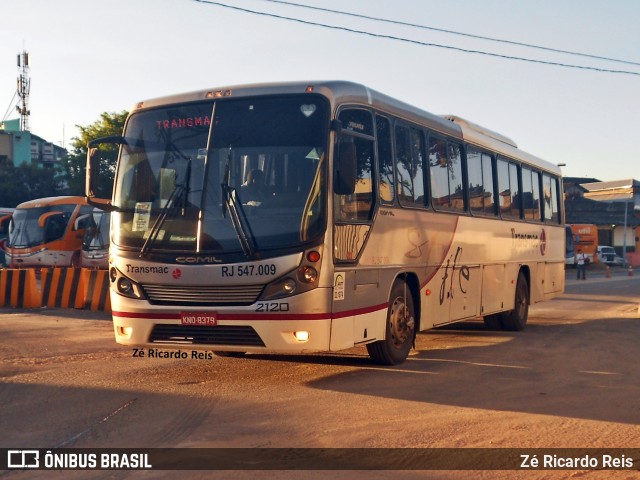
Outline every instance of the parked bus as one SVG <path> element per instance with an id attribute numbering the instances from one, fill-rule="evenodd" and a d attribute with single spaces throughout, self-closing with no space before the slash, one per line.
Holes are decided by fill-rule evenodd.
<path id="1" fill-rule="evenodd" d="M 575 259 L 576 251 L 575 246 L 574 235 L 570 225 L 566 225 L 565 228 L 566 235 L 565 240 L 565 265 L 574 266 L 575 264 Z"/>
<path id="2" fill-rule="evenodd" d="M 14 208 L 10 208 L 0 207 L 0 267 L 3 267 L 5 264 L 5 249 L 6 241 L 8 234 L 10 220 L 14 210 Z"/>
<path id="3" fill-rule="evenodd" d="M 404 362 L 419 331 L 462 320 L 483 317 L 490 327 L 518 331 L 526 326 L 529 305 L 556 296 L 564 290 L 565 236 L 560 170 L 556 166 L 519 150 L 510 139 L 457 117 L 438 117 L 355 83 L 327 82 L 241 86 L 186 94 L 141 102 L 131 111 L 122 136 L 90 141 L 87 163 L 87 196 L 91 201 L 99 184 L 100 144 L 120 144 L 113 198 L 107 208 L 112 210 L 110 272 L 115 339 L 122 344 L 168 349 L 210 350 L 222 355 L 337 351 L 365 344 L 370 357 L 383 365 Z"/>
<path id="4" fill-rule="evenodd" d="M 90 221 L 86 229 L 82 243 L 81 258 L 81 267 L 95 269 L 108 269 L 108 263 L 109 242 L 110 224 L 110 213 L 96 208 L 90 215 Z"/>
<path id="5" fill-rule="evenodd" d="M 598 261 L 597 255 L 598 239 L 598 232 L 596 224 L 571 224 L 570 226 L 574 236 L 576 253 L 580 249 L 587 257 L 589 263 L 597 263 Z"/>
<path id="6" fill-rule="evenodd" d="M 9 234 L 6 246 L 6 261 L 11 268 L 44 267 L 80 267 L 80 252 L 89 214 L 93 211 L 93 207 L 89 206 L 84 197 L 61 196 L 36 199 L 18 205 L 13 213 L 9 226 Z"/>

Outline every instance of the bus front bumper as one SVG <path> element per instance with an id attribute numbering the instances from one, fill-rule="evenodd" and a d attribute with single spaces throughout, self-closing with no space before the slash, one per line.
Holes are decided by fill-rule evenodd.
<path id="1" fill-rule="evenodd" d="M 256 353 L 303 353 L 329 351 L 331 331 L 331 319 L 329 314 L 305 315 L 263 315 L 224 314 L 208 315 L 201 311 L 200 321 L 190 322 L 187 315 L 179 313 L 126 313 L 113 311 L 113 321 L 116 340 L 119 344 L 141 347 L 192 350 L 237 351 Z"/>

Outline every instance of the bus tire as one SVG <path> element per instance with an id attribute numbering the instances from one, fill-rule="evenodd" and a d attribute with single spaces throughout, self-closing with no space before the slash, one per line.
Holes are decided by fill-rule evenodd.
<path id="1" fill-rule="evenodd" d="M 234 351 L 213 351 L 214 355 L 221 357 L 241 358 L 245 356 L 246 352 Z"/>
<path id="2" fill-rule="evenodd" d="M 501 322 L 503 330 L 512 331 L 522 331 L 526 326 L 528 317 L 529 297 L 529 291 L 527 279 L 522 271 L 519 272 L 516 285 L 514 309 L 508 312 L 504 312 L 501 316 Z"/>
<path id="3" fill-rule="evenodd" d="M 405 361 L 414 342 L 416 325 L 414 300 L 408 284 L 400 279 L 396 279 L 393 285 L 390 296 L 386 322 L 385 339 L 370 343 L 366 345 L 369 355 L 375 363 L 386 365 L 396 365 Z"/>

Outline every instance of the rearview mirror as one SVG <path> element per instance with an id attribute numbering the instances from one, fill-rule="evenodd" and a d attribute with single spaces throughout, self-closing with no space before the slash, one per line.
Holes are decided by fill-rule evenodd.
<path id="1" fill-rule="evenodd" d="M 89 204 L 103 210 L 112 210 L 110 201 L 104 197 L 110 196 L 110 192 L 106 191 L 105 185 L 113 185 L 113 175 L 117 158 L 117 151 L 109 155 L 102 155 L 98 146 L 102 144 L 119 145 L 126 144 L 125 139 L 121 136 L 109 136 L 90 141 L 87 146 L 86 176 L 85 181 L 85 195 Z"/>
<path id="2" fill-rule="evenodd" d="M 59 211 L 53 211 L 51 212 L 47 212 L 42 214 L 38 219 L 38 225 L 40 228 L 44 228 L 46 224 L 47 220 L 48 220 L 52 217 L 57 216 L 63 216 L 63 213 Z"/>
<path id="3" fill-rule="evenodd" d="M 353 194 L 355 190 L 356 179 L 357 175 L 357 157 L 355 144 L 351 142 L 340 141 L 337 146 L 336 155 L 334 155 L 334 193 L 341 195 Z"/>

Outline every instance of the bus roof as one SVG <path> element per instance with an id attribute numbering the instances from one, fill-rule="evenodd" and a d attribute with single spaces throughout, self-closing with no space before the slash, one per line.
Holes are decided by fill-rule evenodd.
<path id="1" fill-rule="evenodd" d="M 307 81 L 303 82 L 288 82 L 253 84 L 226 86 L 156 98 L 137 103 L 132 109 L 132 113 L 140 109 L 180 103 L 185 103 L 222 98 L 246 98 L 267 95 L 299 94 L 310 93 L 320 94 L 328 98 L 334 109 L 338 105 L 345 104 L 360 105 L 376 108 L 407 121 L 425 126 L 434 131 L 490 150 L 561 175 L 561 171 L 558 166 L 518 149 L 516 143 L 503 135 L 453 115 L 442 116 L 436 115 L 357 83 L 346 81 Z"/>
<path id="2" fill-rule="evenodd" d="M 67 204 L 75 204 L 88 205 L 85 197 L 79 196 L 59 196 L 57 197 L 48 197 L 36 199 L 21 203 L 15 208 L 22 209 L 35 208 L 45 206 Z"/>

